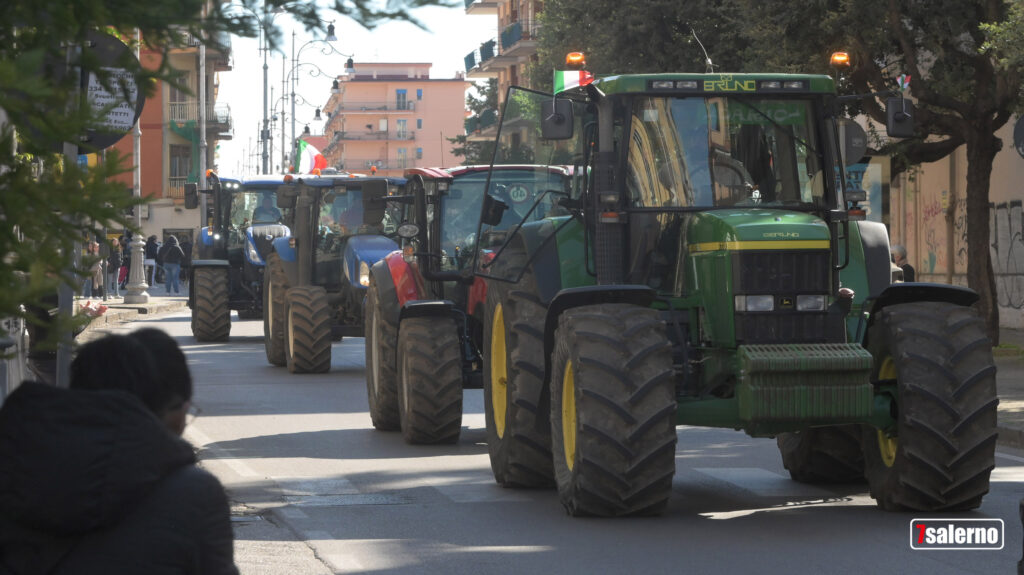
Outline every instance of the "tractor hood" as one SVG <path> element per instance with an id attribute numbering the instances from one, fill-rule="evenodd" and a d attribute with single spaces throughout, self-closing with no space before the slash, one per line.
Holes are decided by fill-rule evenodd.
<path id="1" fill-rule="evenodd" d="M 348 238 L 344 249 L 343 264 L 346 276 L 351 284 L 366 286 L 359 280 L 362 275 L 368 277 L 364 271 L 368 273 L 369 267 L 381 260 L 390 253 L 400 248 L 391 238 L 379 235 L 355 235 Z M 367 264 L 365 270 L 360 269 L 363 263 Z"/>
<path id="2" fill-rule="evenodd" d="M 694 217 L 687 234 L 690 252 L 701 252 L 722 250 L 763 249 L 781 250 L 788 249 L 828 249 L 830 237 L 829 228 L 825 221 L 812 214 L 782 210 L 762 209 L 702 211 Z"/>

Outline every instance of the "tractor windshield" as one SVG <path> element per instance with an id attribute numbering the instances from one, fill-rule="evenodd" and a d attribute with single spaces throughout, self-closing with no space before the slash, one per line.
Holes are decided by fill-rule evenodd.
<path id="1" fill-rule="evenodd" d="M 277 185 L 269 186 L 255 186 L 243 184 L 226 184 L 225 188 L 230 185 L 239 186 L 232 190 L 228 228 L 231 233 L 228 234 L 229 247 L 242 247 L 246 240 L 246 230 L 252 226 L 276 225 L 284 221 L 286 214 L 277 206 L 275 189 Z"/>
<path id="2" fill-rule="evenodd" d="M 825 208 L 818 129 L 810 100 L 761 98 L 698 97 L 638 97 L 633 100 L 629 121 L 628 148 L 624 180 L 633 208 L 703 208 L 740 206 Z"/>

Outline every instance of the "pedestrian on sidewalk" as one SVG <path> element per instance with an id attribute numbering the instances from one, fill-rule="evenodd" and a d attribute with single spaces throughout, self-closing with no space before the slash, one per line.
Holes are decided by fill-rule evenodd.
<path id="1" fill-rule="evenodd" d="M 86 245 L 86 252 L 83 258 L 83 264 L 88 266 L 86 276 L 83 282 L 82 292 L 82 296 L 87 298 L 100 296 L 103 284 L 102 263 L 103 260 L 99 252 L 99 244 L 94 240 L 90 240 Z"/>
<path id="2" fill-rule="evenodd" d="M 191 264 L 193 244 L 189 236 L 183 236 L 180 246 L 184 253 L 184 258 L 182 262 L 182 281 L 187 285 L 189 274 L 189 269 Z"/>
<path id="3" fill-rule="evenodd" d="M 107 283 L 113 297 L 120 297 L 119 288 L 119 284 L 120 270 L 122 266 L 123 260 L 120 244 L 117 238 L 112 238 L 110 253 L 107 260 Z"/>
<path id="4" fill-rule="evenodd" d="M 168 296 L 171 295 L 172 288 L 175 295 L 180 293 L 179 275 L 182 262 L 185 256 L 184 252 L 179 245 L 177 237 L 172 235 L 161 248 L 158 255 L 158 261 L 162 264 L 164 271 L 165 289 Z"/>
<path id="5" fill-rule="evenodd" d="M 894 263 L 903 270 L 903 278 L 905 282 L 916 282 L 916 274 L 914 269 L 907 259 L 907 251 L 905 247 L 897 244 L 892 246 L 891 251 L 891 258 Z"/>
<path id="6" fill-rule="evenodd" d="M 70 390 L 37 383 L 25 383 L 12 393 L 0 409 L 0 494 L 0 573 L 87 574 L 142 573 L 238 575 L 233 559 L 233 537 L 227 498 L 217 478 L 196 466 L 193 447 L 179 437 L 191 399 L 192 383 L 184 357 L 174 340 L 162 332 L 142 334 L 110 335 L 82 346 L 72 364 Z"/>
<path id="7" fill-rule="evenodd" d="M 157 280 L 160 263 L 158 260 L 158 254 L 161 246 L 157 241 L 157 235 L 152 235 L 148 237 L 144 247 L 145 265 L 144 270 L 149 270 L 149 285 L 155 285 Z"/>

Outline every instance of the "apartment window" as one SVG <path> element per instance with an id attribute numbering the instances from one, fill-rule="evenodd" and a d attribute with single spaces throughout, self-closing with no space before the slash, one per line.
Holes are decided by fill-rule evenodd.
<path id="1" fill-rule="evenodd" d="M 404 89 L 397 89 L 396 92 L 396 109 L 400 110 L 404 110 L 408 108 L 407 101 L 407 91 Z"/>
<path id="2" fill-rule="evenodd" d="M 423 157 L 423 149 L 422 147 L 418 147 L 417 149 L 416 147 L 416 158 L 418 159 L 422 159 Z"/>
<path id="3" fill-rule="evenodd" d="M 169 145 L 169 159 L 170 163 L 169 170 L 169 176 L 172 178 L 182 178 L 186 177 L 190 174 L 192 166 L 191 150 L 191 146 L 173 145 Z"/>
<path id="4" fill-rule="evenodd" d="M 417 119 L 416 122 L 416 129 L 418 130 L 422 129 L 422 125 L 423 121 L 422 119 Z"/>
<path id="5" fill-rule="evenodd" d="M 408 134 L 407 125 L 407 119 L 396 119 L 396 136 L 398 139 L 402 139 L 406 138 Z"/>
<path id="6" fill-rule="evenodd" d="M 407 167 L 407 148 L 398 148 L 396 153 L 397 155 L 397 162 L 399 168 L 403 168 Z"/>
<path id="7" fill-rule="evenodd" d="M 423 96 L 423 90 L 421 89 L 417 89 L 416 99 L 418 100 L 422 100 Z"/>

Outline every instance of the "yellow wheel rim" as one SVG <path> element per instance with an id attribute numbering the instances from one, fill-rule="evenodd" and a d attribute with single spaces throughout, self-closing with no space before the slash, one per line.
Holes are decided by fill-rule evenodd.
<path id="1" fill-rule="evenodd" d="M 562 424 L 563 446 L 566 463 L 569 470 L 573 471 L 576 449 L 576 443 L 577 415 L 575 401 L 574 369 L 570 359 L 566 364 L 563 377 L 561 414 Z"/>
<path id="2" fill-rule="evenodd" d="M 894 464 L 898 447 L 898 437 L 890 437 L 881 430 L 877 430 L 878 447 L 882 462 L 888 467 L 892 467 Z M 884 359 L 879 371 L 878 379 L 897 379 L 897 372 L 892 357 L 890 356 Z"/>
<path id="3" fill-rule="evenodd" d="M 499 303 L 494 309 L 492 325 L 490 353 L 490 377 L 491 407 L 493 419 L 498 437 L 503 438 L 506 425 L 507 395 L 507 388 L 508 378 L 507 373 L 505 332 L 502 307 Z"/>

